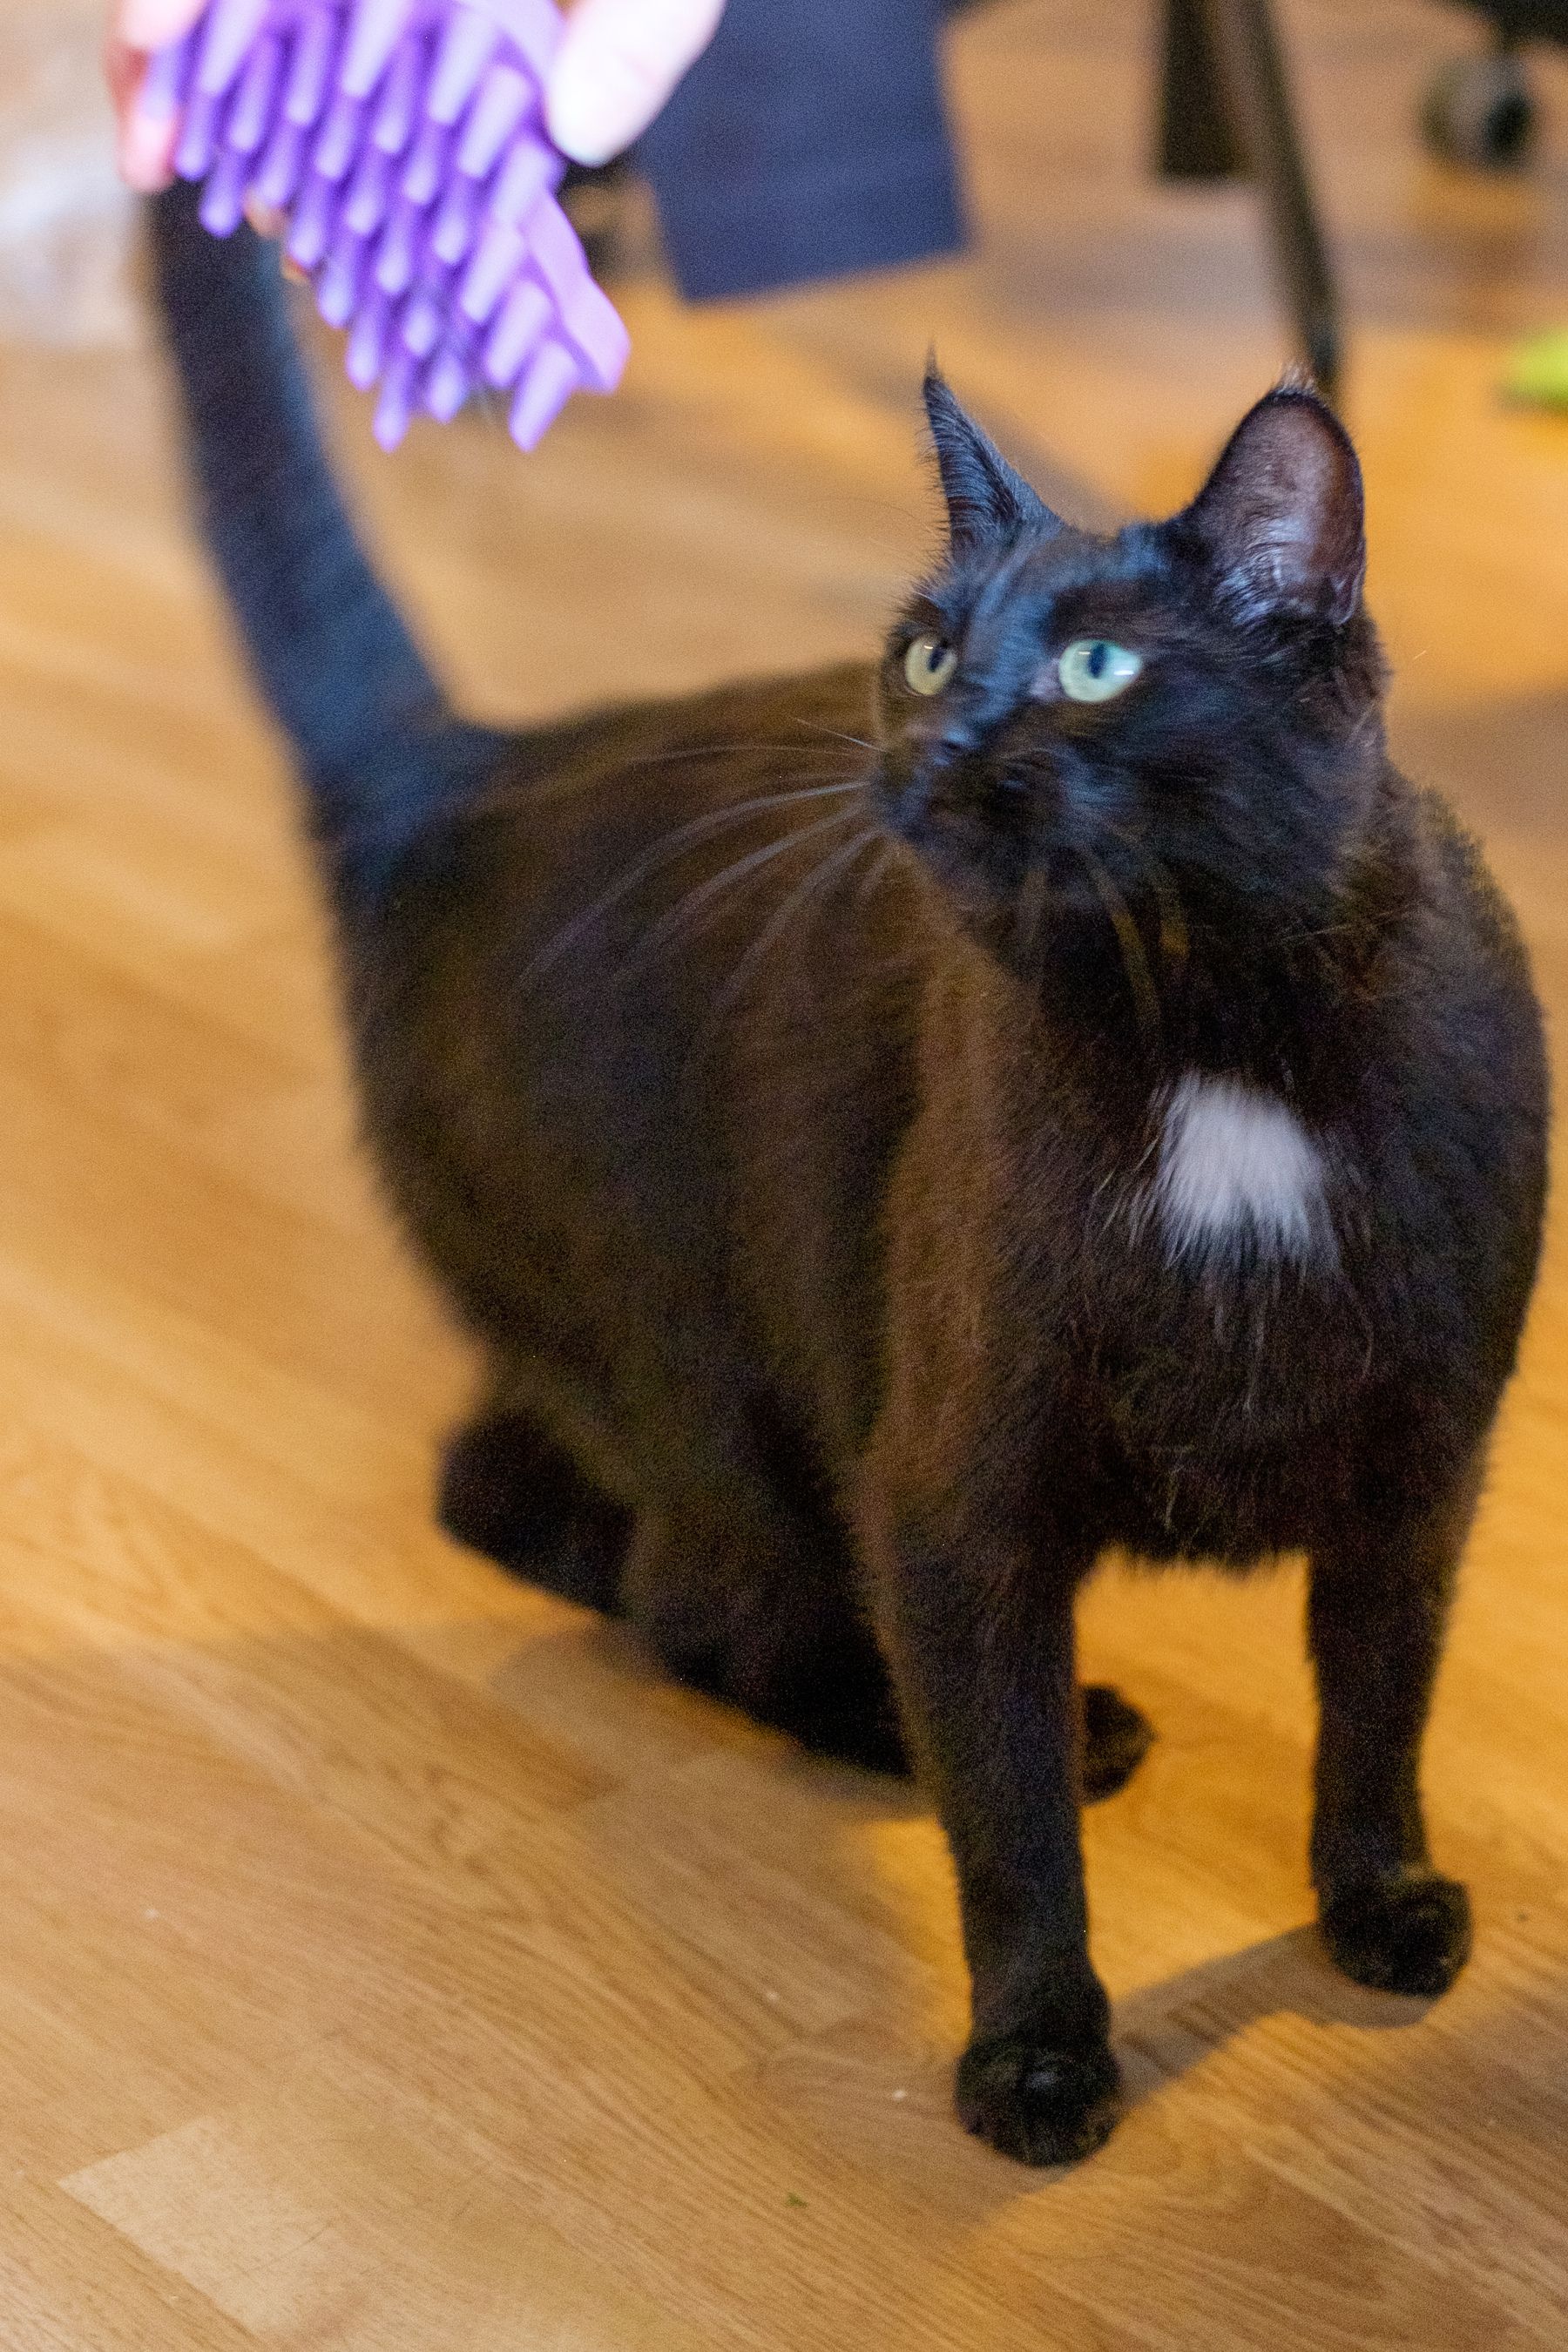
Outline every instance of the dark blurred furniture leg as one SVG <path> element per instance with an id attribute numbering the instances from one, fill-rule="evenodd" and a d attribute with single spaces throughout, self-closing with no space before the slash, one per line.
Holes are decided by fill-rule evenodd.
<path id="1" fill-rule="evenodd" d="M 1219 79 L 1219 68 L 1209 36 L 1205 0 L 1166 0 L 1158 166 L 1163 175 L 1173 179 L 1210 180 L 1241 176 L 1247 171 L 1247 161 L 1236 139 Z"/>
<path id="2" fill-rule="evenodd" d="M 1276 266 L 1294 319 L 1300 348 L 1318 383 L 1331 398 L 1339 386 L 1342 355 L 1337 299 L 1289 91 L 1281 52 L 1268 0 L 1167 0 L 1160 160 L 1167 177 L 1214 178 L 1246 173 L 1258 183 L 1268 209 Z"/>

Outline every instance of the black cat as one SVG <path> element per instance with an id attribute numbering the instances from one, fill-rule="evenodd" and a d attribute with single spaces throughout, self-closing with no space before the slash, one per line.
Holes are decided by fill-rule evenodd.
<path id="1" fill-rule="evenodd" d="M 1073 1597 L 1105 1547 L 1242 1568 L 1304 1549 L 1321 1714 L 1312 1864 L 1328 1948 L 1363 1983 L 1436 1994 L 1467 1957 L 1468 1900 L 1427 1859 L 1417 1757 L 1451 1585 L 1533 1276 L 1542 1202 L 1546 1090 L 1539 1019 L 1516 933 L 1470 843 L 1385 757 L 1379 647 L 1363 607 L 1363 509 L 1356 457 L 1333 415 L 1304 389 L 1279 390 L 1249 413 L 1188 510 L 1101 541 L 1050 515 L 932 377 L 926 397 L 951 520 L 948 549 L 893 627 L 881 664 L 618 710 L 509 737 L 455 719 L 356 549 L 323 465 L 271 264 L 247 235 L 216 245 L 179 191 L 153 212 L 161 292 L 184 384 L 206 526 L 268 698 L 293 739 L 338 933 L 370 1136 L 401 1214 L 494 1367 L 486 1399 L 446 1463 L 445 1523 L 510 1567 L 633 1622 L 673 1670 L 829 1750 L 892 1763 L 906 1735 L 956 1854 L 974 2000 L 958 2105 L 972 2130 L 1035 2163 L 1081 2157 L 1111 2129 L 1119 2080 L 1089 1948 L 1078 1818 L 1086 1779 L 1110 1784 L 1135 1762 L 1146 1728 L 1112 1693 L 1075 1693 Z"/>

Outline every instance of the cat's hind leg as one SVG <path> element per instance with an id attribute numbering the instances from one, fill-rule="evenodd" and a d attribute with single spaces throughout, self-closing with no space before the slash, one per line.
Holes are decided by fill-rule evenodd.
<path id="1" fill-rule="evenodd" d="M 822 1757 L 905 1778 L 912 1770 L 888 1665 L 858 1601 L 857 1569 L 840 1530 L 796 1509 L 766 1485 L 738 1484 L 719 1493 L 639 1518 L 626 1576 L 626 1613 L 673 1677 L 738 1706 Z M 1107 1685 L 1082 1689 L 1083 1793 L 1087 1802 L 1108 1797 L 1125 1786 L 1152 1743 L 1154 1729 L 1142 1711 Z"/>
<path id="2" fill-rule="evenodd" d="M 512 1572 L 575 1602 L 612 1614 L 628 1613 L 673 1676 L 741 1707 L 823 1757 L 905 1778 L 910 1769 L 888 1667 L 854 1597 L 854 1566 L 837 1530 L 803 1530 L 772 1496 L 730 1498 L 729 1508 L 647 1515 L 637 1527 L 634 1550 L 632 1516 L 598 1487 L 525 1412 L 497 1408 L 459 1429 L 447 1444 L 437 1512 L 445 1532 Z M 1083 1793 L 1088 1802 L 1113 1795 L 1130 1780 L 1155 1737 L 1147 1717 L 1109 1685 L 1083 1688 Z"/>
<path id="3" fill-rule="evenodd" d="M 740 1707 L 760 1722 L 786 1732 L 812 1752 L 869 1769 L 904 1775 L 908 1763 L 889 1672 L 856 1598 L 856 1569 L 841 1533 L 792 1504 L 762 1476 L 737 1478 L 701 1494 L 663 1498 L 639 1518 L 624 1583 L 626 1614 L 673 1677 Z"/>

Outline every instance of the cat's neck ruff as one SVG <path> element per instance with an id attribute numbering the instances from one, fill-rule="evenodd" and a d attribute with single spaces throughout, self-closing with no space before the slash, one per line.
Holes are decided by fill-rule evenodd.
<path id="1" fill-rule="evenodd" d="M 1325 1156 L 1298 1116 L 1277 1095 L 1237 1078 L 1188 1072 L 1169 1090 L 1163 1104 L 1153 1202 L 1171 1261 L 1266 1256 L 1305 1263 L 1333 1254 L 1332 1230 L 1327 1212 Z"/>

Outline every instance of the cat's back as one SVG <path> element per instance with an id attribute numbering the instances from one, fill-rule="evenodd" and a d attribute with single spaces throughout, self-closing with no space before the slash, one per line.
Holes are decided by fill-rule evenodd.
<path id="1" fill-rule="evenodd" d="M 558 971 L 565 990 L 573 970 L 616 950 L 632 954 L 647 946 L 646 929 L 692 888 L 733 868 L 737 887 L 773 861 L 739 862 L 859 803 L 870 761 L 870 681 L 864 665 L 846 665 L 798 677 L 742 682 L 678 698 L 615 704 L 516 735 L 493 774 L 431 835 L 416 865 L 415 878 L 457 858 L 471 892 L 532 956 L 541 976 Z M 717 887 L 696 909 L 718 908 L 725 892 Z M 694 923 L 692 938 L 712 926 Z"/>
<path id="2" fill-rule="evenodd" d="M 358 996 L 381 1013 L 360 1032 L 374 1128 L 405 1212 L 448 1277 L 489 1316 L 498 1283 L 604 1296 L 601 1329 L 623 1319 L 608 1300 L 623 1273 L 642 1286 L 616 1348 L 631 1350 L 662 1309 L 648 1286 L 668 1285 L 667 1316 L 710 1329 L 740 1319 L 760 1353 L 829 1421 L 828 1451 L 853 1447 L 870 1405 L 867 1370 L 876 1355 L 880 1277 L 876 1230 L 889 1166 L 909 1117 L 923 942 L 917 898 L 870 806 L 870 674 L 859 665 L 597 713 L 516 738 L 493 776 L 428 834 L 405 866 Z"/>

